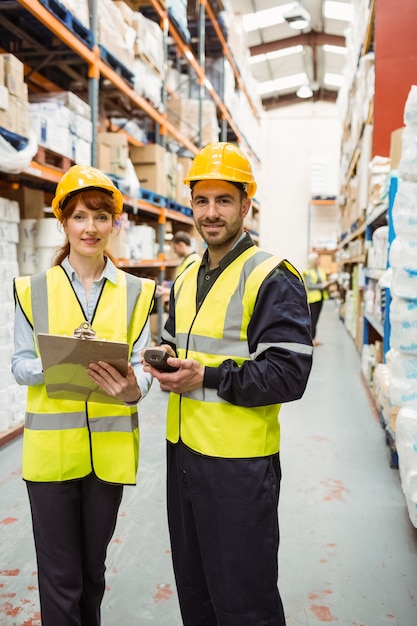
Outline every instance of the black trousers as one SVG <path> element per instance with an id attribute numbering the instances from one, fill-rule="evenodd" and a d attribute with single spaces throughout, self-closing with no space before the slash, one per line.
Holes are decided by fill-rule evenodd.
<path id="1" fill-rule="evenodd" d="M 59 483 L 45 483 L 27 482 L 31 510 L 37 561 L 42 626 L 100 626 L 100 608 L 105 588 L 105 563 L 107 548 L 115 529 L 118 511 L 123 493 L 123 486 L 100 482 L 94 475 L 90 475 L 83 479 Z"/>
<path id="2" fill-rule="evenodd" d="M 310 309 L 311 321 L 311 329 L 312 339 L 315 339 L 316 335 L 318 321 L 322 308 L 323 304 L 323 300 L 319 300 L 319 301 L 309 304 Z"/>
<path id="3" fill-rule="evenodd" d="M 256 459 L 223 459 L 206 457 L 195 453 L 180 442 L 167 445 L 167 477 L 168 517 L 174 570 L 183 622 L 184 626 L 285 626 L 285 619 L 281 600 L 277 585 L 278 573 L 277 555 L 279 540 L 279 531 L 277 510 L 281 475 L 279 455 Z"/>

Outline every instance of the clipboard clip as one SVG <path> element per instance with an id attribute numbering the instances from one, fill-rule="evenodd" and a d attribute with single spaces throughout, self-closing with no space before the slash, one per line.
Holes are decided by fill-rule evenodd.
<path id="1" fill-rule="evenodd" d="M 93 329 L 91 325 L 88 321 L 83 321 L 80 326 L 74 329 L 73 336 L 79 339 L 97 339 L 96 333 Z"/>

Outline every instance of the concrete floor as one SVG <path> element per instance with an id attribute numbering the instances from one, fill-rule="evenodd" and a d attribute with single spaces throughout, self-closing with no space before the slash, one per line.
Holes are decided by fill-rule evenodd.
<path id="1" fill-rule="evenodd" d="M 338 319 L 333 303 L 327 302 L 319 323 L 319 338 L 324 344 L 316 349 L 313 369 L 308 388 L 302 400 L 283 407 L 281 415 L 283 483 L 280 507 L 281 537 L 280 560 L 280 587 L 289 626 L 318 626 L 324 623 L 336 623 L 340 626 L 417 626 L 417 531 L 410 523 L 397 471 L 389 467 L 389 457 L 382 430 L 373 413 L 360 374 L 360 361 L 353 342 Z M 107 590 L 103 604 L 103 626 L 181 626 L 171 564 L 165 510 L 165 466 L 164 419 L 167 396 L 155 386 L 141 406 L 142 446 L 137 488 L 126 488 L 116 532 L 108 553 Z M 26 491 L 20 477 L 21 440 L 17 440 L 0 450 L 0 626 L 40 626 L 35 559 Z"/>

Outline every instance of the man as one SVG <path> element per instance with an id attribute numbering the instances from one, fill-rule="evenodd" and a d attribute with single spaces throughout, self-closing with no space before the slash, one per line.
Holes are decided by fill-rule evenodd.
<path id="1" fill-rule="evenodd" d="M 308 256 L 308 269 L 304 270 L 303 275 L 307 291 L 307 295 L 311 316 L 311 331 L 313 342 L 313 346 L 318 346 L 322 343 L 316 340 L 316 336 L 318 320 L 322 309 L 323 301 L 328 299 L 328 294 L 327 289 L 331 282 L 327 280 L 326 274 L 320 266 L 320 256 L 315 252 L 311 252 Z"/>
<path id="2" fill-rule="evenodd" d="M 226 142 L 207 145 L 195 158 L 185 181 L 191 188 L 194 222 L 208 248 L 200 263 L 195 263 L 178 277 L 171 293 L 169 314 L 162 339 L 170 353 L 178 358 L 168 358 L 169 364 L 180 368 L 176 373 L 162 373 L 152 367 L 148 368 L 159 381 L 162 389 L 170 391 L 167 418 L 167 467 L 168 515 L 173 563 L 184 626 L 285 626 L 285 617 L 277 584 L 279 531 L 277 509 L 280 488 L 279 429 L 278 415 L 281 403 L 299 399 L 304 392 L 312 362 L 310 320 L 304 285 L 293 265 L 257 248 L 242 226 L 257 188 L 250 164 L 238 147 Z"/>
<path id="3" fill-rule="evenodd" d="M 177 231 L 174 235 L 172 241 L 174 251 L 181 260 L 181 264 L 177 267 L 175 277 L 179 276 L 188 266 L 195 262 L 200 260 L 200 256 L 195 251 L 191 243 L 191 239 L 187 232 L 183 231 Z"/>

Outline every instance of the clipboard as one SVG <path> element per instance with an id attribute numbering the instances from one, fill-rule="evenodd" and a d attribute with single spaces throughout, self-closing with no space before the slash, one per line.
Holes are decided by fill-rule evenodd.
<path id="1" fill-rule="evenodd" d="M 129 344 L 124 342 L 115 342 L 90 338 L 82 338 L 82 335 L 74 336 L 64 336 L 39 333 L 37 338 L 43 369 L 47 395 L 52 399 L 59 399 L 124 405 L 124 402 L 107 394 L 88 376 L 86 370 L 91 362 L 104 361 L 115 367 L 122 376 L 127 376 Z"/>

